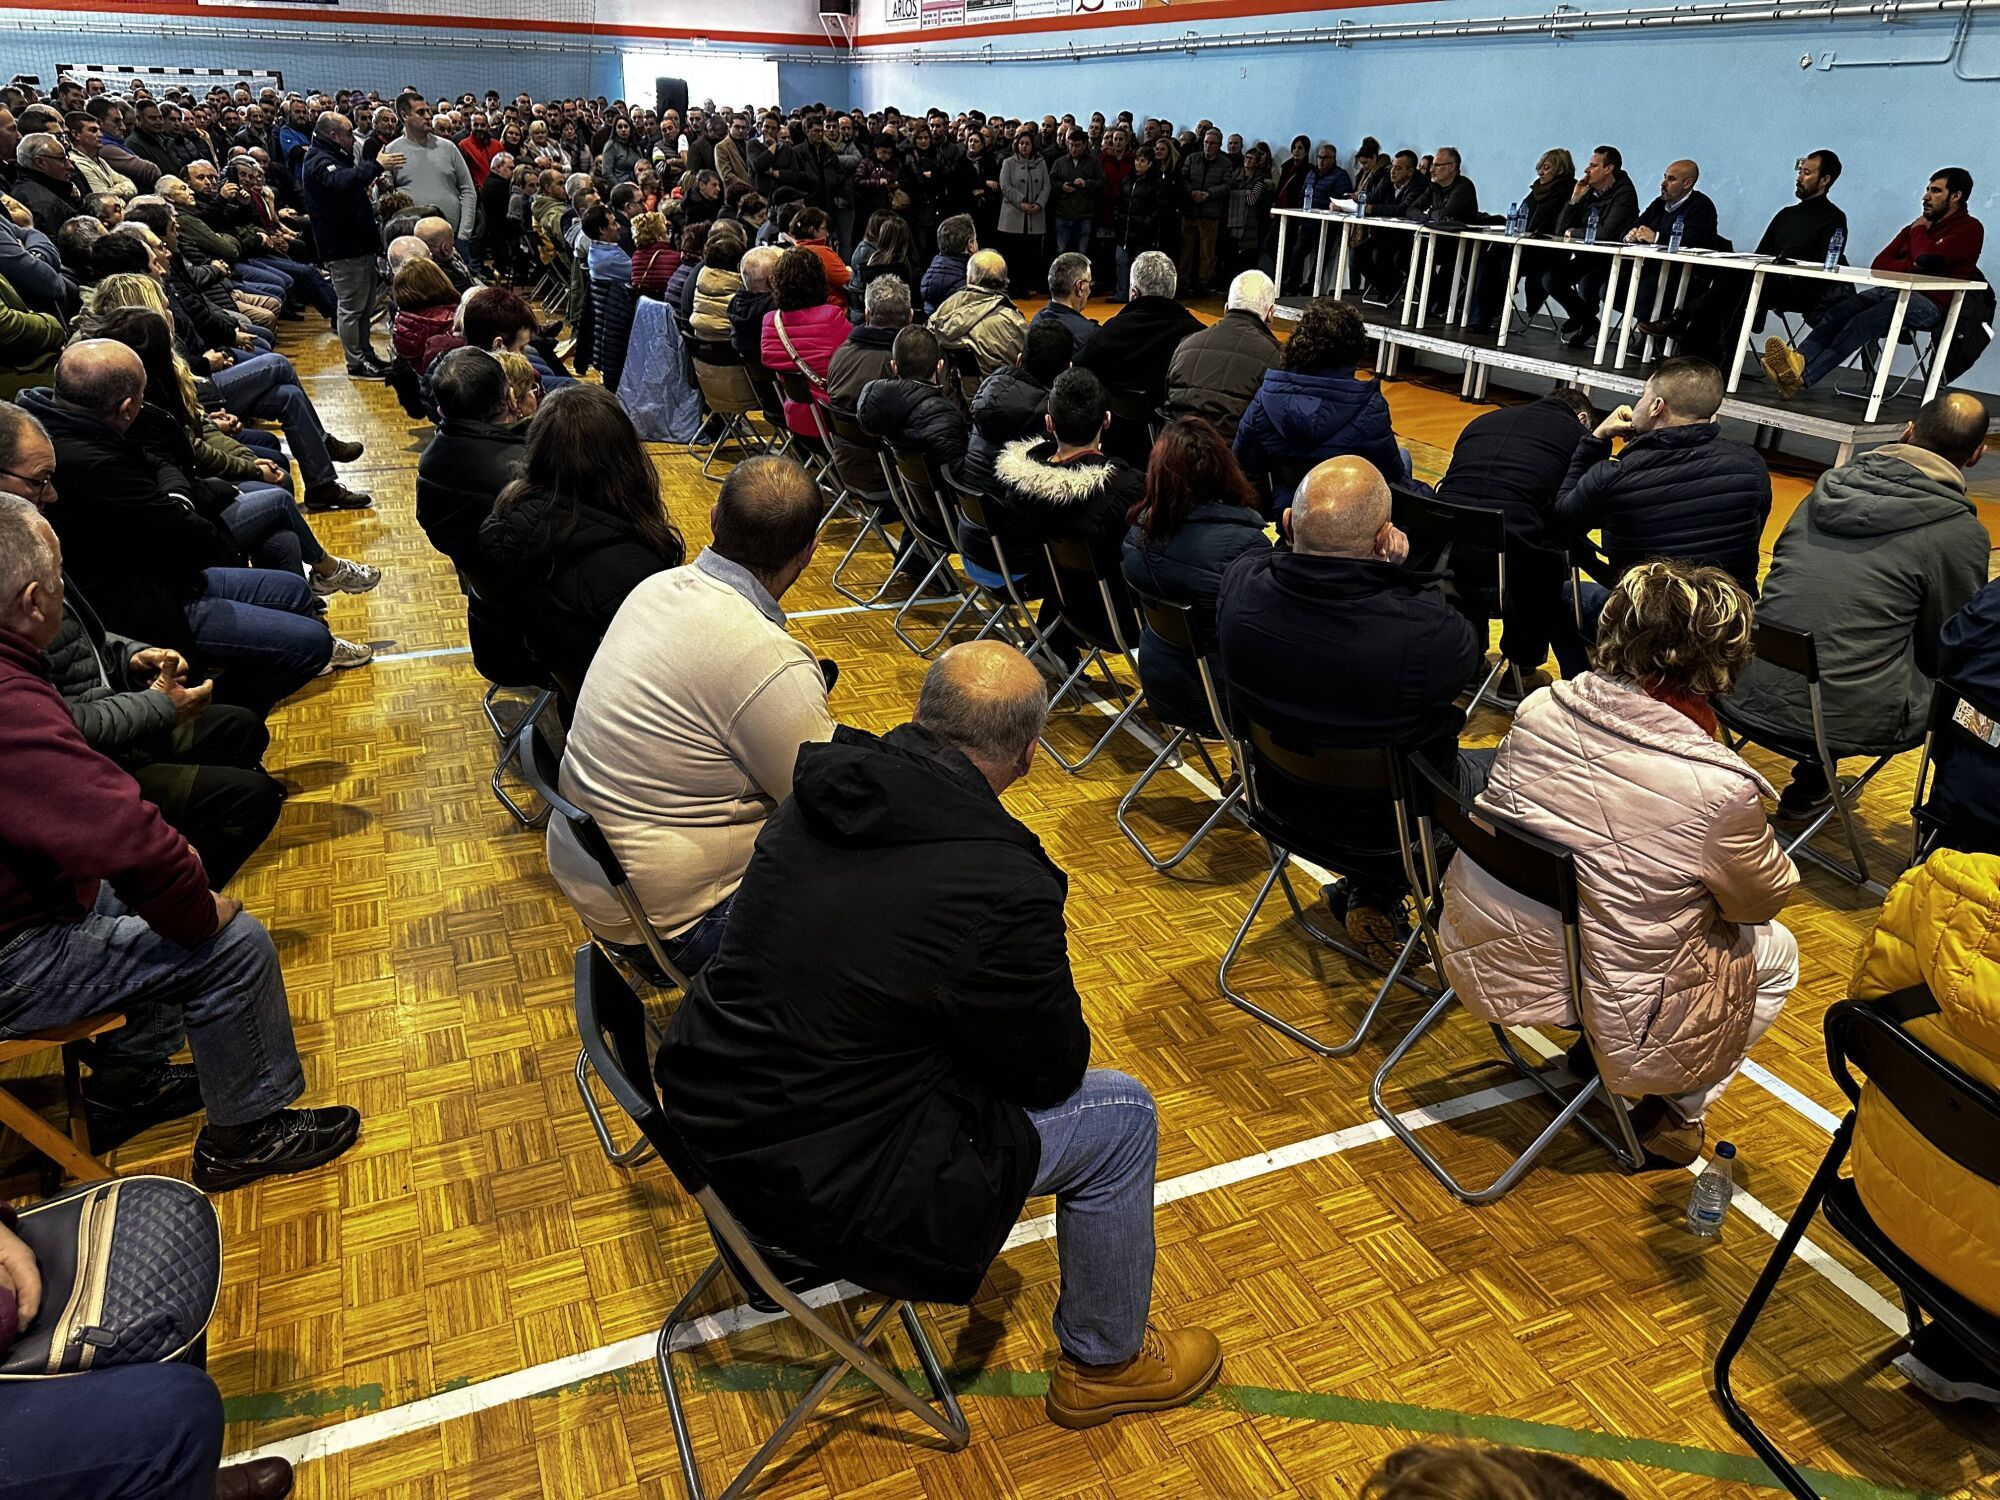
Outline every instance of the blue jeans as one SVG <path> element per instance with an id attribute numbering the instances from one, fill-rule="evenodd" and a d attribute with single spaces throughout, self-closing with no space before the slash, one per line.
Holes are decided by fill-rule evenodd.
<path id="1" fill-rule="evenodd" d="M 267 713 L 275 704 L 317 676 L 332 657 L 332 636 L 318 616 L 311 588 L 300 574 L 270 569 L 211 568 L 204 572 L 205 591 L 184 609 L 203 668 L 215 677 L 215 700 Z"/>
<path id="2" fill-rule="evenodd" d="M 1153 1190 L 1157 1152 L 1157 1116 L 1153 1099 L 1143 1085 L 1123 1073 L 1090 1068 L 1076 1093 L 1051 1108 L 1026 1111 L 1041 1141 L 1041 1162 L 1030 1197 L 1054 1194 L 1061 1288 L 1052 1323 L 1061 1352 L 1082 1365 L 1105 1365 L 1126 1361 L 1140 1350 L 1150 1306 L 1155 1253 Z"/>
<path id="3" fill-rule="evenodd" d="M 1094 218 L 1086 216 L 1074 219 L 1054 218 L 1054 255 L 1076 250 L 1087 255 L 1090 251 L 1094 222 Z"/>
<path id="4" fill-rule="evenodd" d="M 1560 589 L 1561 600 L 1552 628 L 1552 646 L 1564 678 L 1572 679 L 1590 669 L 1589 650 L 1594 644 L 1599 619 L 1611 592 L 1606 586 L 1586 578 L 1577 586 L 1565 580 Z"/>
<path id="5" fill-rule="evenodd" d="M 333 481 L 337 475 L 326 449 L 326 434 L 312 401 L 300 385 L 294 368 L 285 356 L 269 352 L 244 358 L 210 376 L 228 410 L 240 417 L 280 420 L 288 443 L 308 487 Z"/>
<path id="6" fill-rule="evenodd" d="M 290 279 L 293 292 L 310 302 L 312 306 L 330 319 L 335 315 L 337 301 L 332 284 L 320 270 L 304 262 L 271 255 L 261 255 L 246 259 L 243 265 L 268 267 L 282 273 Z"/>
<path id="7" fill-rule="evenodd" d="M 239 486 L 239 498 L 223 508 L 222 518 L 231 536 L 261 568 L 299 573 L 306 564 L 316 563 L 327 554 L 289 493 L 281 487 L 259 483 Z"/>
<path id="8" fill-rule="evenodd" d="M 1861 349 L 1886 337 L 1898 293 L 1890 288 L 1870 287 L 1841 299 L 1818 311 L 1812 331 L 1798 349 L 1806 362 L 1802 378 L 1807 387 L 1821 382 Z M 1914 331 L 1928 331 L 1940 327 L 1945 315 L 1926 295 L 1912 295 L 1905 316 L 1905 327 Z M 1888 350 L 1883 357 L 1893 358 L 1894 350 Z"/>
<path id="9" fill-rule="evenodd" d="M 291 278 L 275 268 L 244 260 L 233 267 L 232 277 L 244 290 L 260 295 L 275 297 L 282 301 L 289 298 L 292 287 Z"/>
<path id="10" fill-rule="evenodd" d="M 224 1432 L 222 1401 L 214 1383 L 203 1369 L 181 1363 L 128 1365 L 79 1374 L 0 1383 L 0 1500 L 211 1500 Z"/>
<path id="11" fill-rule="evenodd" d="M 668 957 L 682 974 L 691 978 L 713 958 L 719 947 L 734 898 L 734 892 L 676 936 L 660 938 L 661 944 Z"/>
<path id="12" fill-rule="evenodd" d="M 143 1079 L 187 1042 L 192 1048 L 204 1109 L 210 1122 L 224 1127 L 251 1124 L 284 1109 L 303 1093 L 304 1080 L 293 1037 L 279 957 L 266 929 L 253 917 L 241 912 L 220 931 L 189 948 L 160 936 L 102 883 L 93 910 L 74 922 L 53 922 L 16 932 L 0 949 L 0 1038 L 48 1029 L 114 1010 L 127 1014 L 127 1025 L 92 1041 L 89 1058 L 99 1091 L 115 1095 L 121 1079 Z"/>

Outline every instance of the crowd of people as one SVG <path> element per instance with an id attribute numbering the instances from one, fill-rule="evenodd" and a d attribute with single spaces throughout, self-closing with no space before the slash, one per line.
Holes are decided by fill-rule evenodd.
<path id="1" fill-rule="evenodd" d="M 276 824 L 286 788 L 263 768 L 271 710 L 319 675 L 370 659 L 322 618 L 382 575 L 319 544 L 307 513 L 371 504 L 337 476 L 362 446 L 330 435 L 276 336 L 286 321 L 326 318 L 352 377 L 386 380 L 431 435 L 417 466 L 417 522 L 461 579 L 475 658 L 558 697 L 564 794 L 603 828 L 646 917 L 642 925 L 562 819 L 547 834 L 551 874 L 596 939 L 644 969 L 657 951 L 690 983 L 657 1060 L 673 1128 L 743 1222 L 832 1274 L 912 1300 L 969 1300 L 1030 1196 L 1053 1195 L 1063 1276 L 1048 1416 L 1073 1429 L 1192 1401 L 1220 1375 L 1221 1339 L 1151 1317 L 1157 1106 L 1138 1079 L 1096 1067 L 1068 960 L 1062 872 L 1000 797 L 1032 767 L 1057 679 L 1089 652 L 1058 608 L 1047 547 L 1079 542 L 1109 585 L 1194 610 L 1214 644 L 1206 664 L 1147 630 L 1136 668 L 1157 713 L 1219 739 L 1241 715 L 1332 747 L 1418 754 L 1484 811 L 1574 849 L 1582 878 L 1588 1014 L 1571 1003 L 1560 930 L 1465 860 L 1446 876 L 1437 965 L 1476 1015 L 1578 1032 L 1568 1063 L 1628 1099 L 1651 1167 L 1697 1161 L 1707 1113 L 1799 982 L 1799 946 L 1777 919 L 1799 877 L 1765 811 L 1765 780 L 1715 736 L 1724 717 L 1795 759 L 1777 821 L 1812 819 L 1832 795 L 1803 681 L 1752 658 L 1754 619 L 1815 634 L 1835 756 L 1884 755 L 1920 739 L 1935 680 L 2000 706 L 2000 592 L 1965 478 L 1987 440 L 1982 403 L 1947 392 L 1890 444 L 1825 472 L 1758 569 L 1772 486 L 1761 454 L 1721 430 L 1722 373 L 1698 352 L 1660 361 L 1633 402 L 1604 413 L 1571 388 L 1475 418 L 1433 492 L 1399 444 L 1355 306 L 1315 299 L 1281 341 L 1272 208 L 1346 204 L 1470 224 L 1480 209 L 1459 153 L 1267 146 L 1157 119 L 643 108 L 581 99 L 108 91 L 96 80 L 0 90 L 0 362 L 0 682 L 14 767 L 0 796 L 0 1027 L 17 1034 L 118 1008 L 129 1024 L 91 1043 L 90 1126 L 98 1149 L 202 1110 L 193 1180 L 213 1192 L 334 1160 L 360 1132 L 351 1107 L 295 1107 L 305 1088 L 271 938 L 223 889 Z M 929 667 L 910 723 L 878 736 L 836 722 L 836 671 L 790 633 L 783 600 L 815 560 L 828 507 L 843 494 L 901 536 L 891 567 L 926 566 L 873 445 L 925 460 L 983 499 L 984 529 L 944 516 L 959 554 L 1042 607 L 1031 655 L 991 639 L 952 646 Z M 793 383 L 760 453 L 730 466 L 698 552 L 672 522 L 638 427 L 610 384 L 585 381 L 607 286 L 669 303 L 679 331 Z M 1528 199 L 1536 232 L 1718 240 L 1694 162 L 1673 162 L 1647 209 L 1609 147 L 1545 156 Z M 1397 835 L 1383 795 L 1313 793 L 1285 811 L 1357 854 L 1325 899 L 1360 951 L 1388 963 L 1410 938 L 1412 890 L 1367 855 Z M 1967 173 L 1941 170 L 1885 264 L 1961 275 L 1980 252 Z M 1992 764 L 1967 755 L 1937 761 L 1938 858 L 2000 856 Z M 1818 308 L 1804 348 L 1769 353 L 1775 382 L 1812 383 L 1887 327 L 1880 297 Z M 1502 511 L 1505 551 L 1440 556 L 1394 521 L 1398 493 Z M 1764 241 L 1798 257 L 1839 227 L 1837 156 L 1815 151 Z M 1459 747 L 1496 616 L 1513 727 L 1495 751 Z M 1596 261 L 1548 245 L 1526 274 L 1588 336 Z M 2000 1391 L 1933 1327 L 1904 1367 L 1928 1390 Z M 1714 277 L 1674 316 L 1684 350 L 1729 322 L 1742 291 Z M 1411 274 L 1396 235 L 1367 239 L 1357 264 L 1377 297 Z M 1412 1457 L 1370 1493 L 1421 1494 L 1420 1470 L 1489 1462 L 1459 1452 Z M 216 1493 L 282 1494 L 263 1470 L 224 1472 Z M 1212 291 L 1224 308 L 1211 324 L 1185 304 Z M 1513 289 L 1476 286 L 1475 320 Z"/>

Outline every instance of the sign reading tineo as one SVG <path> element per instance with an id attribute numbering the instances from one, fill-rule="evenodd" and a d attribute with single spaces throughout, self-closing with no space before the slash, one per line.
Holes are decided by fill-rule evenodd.
<path id="1" fill-rule="evenodd" d="M 932 30 L 1024 20 L 1050 20 L 1090 16 L 1116 11 L 1135 11 L 1145 8 L 1163 7 L 1163 0 L 880 0 L 883 30 Z"/>

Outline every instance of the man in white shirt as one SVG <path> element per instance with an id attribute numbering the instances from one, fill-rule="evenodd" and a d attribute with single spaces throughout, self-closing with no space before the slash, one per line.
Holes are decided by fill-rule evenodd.
<path id="1" fill-rule="evenodd" d="M 626 597 L 593 660 L 568 734 L 560 790 L 598 820 L 669 957 L 685 974 L 697 971 L 713 954 L 763 821 L 789 794 L 799 746 L 833 735 L 825 675 L 811 651 L 788 635 L 779 601 L 813 558 L 823 505 L 817 486 L 794 459 L 758 456 L 732 469 L 710 515 L 715 540 L 688 565 L 653 575 Z M 636 945 L 644 940 L 593 864 L 558 819 L 550 824 L 548 855 L 552 873 L 587 925 L 608 942 Z"/>

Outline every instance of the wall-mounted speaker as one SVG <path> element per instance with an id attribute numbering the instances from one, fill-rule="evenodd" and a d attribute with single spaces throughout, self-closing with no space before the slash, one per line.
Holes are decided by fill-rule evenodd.
<path id="1" fill-rule="evenodd" d="M 689 87 L 685 79 L 660 77 L 656 79 L 656 113 L 663 116 L 668 109 L 674 109 L 685 124 L 689 103 Z"/>

